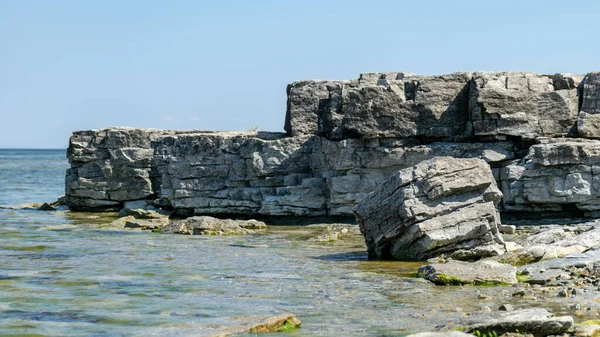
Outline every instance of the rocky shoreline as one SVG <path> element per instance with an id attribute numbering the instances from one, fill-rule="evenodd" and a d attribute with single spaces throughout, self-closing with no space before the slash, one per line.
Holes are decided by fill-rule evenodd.
<path id="1" fill-rule="evenodd" d="M 600 333 L 597 305 L 600 300 L 600 222 L 591 219 L 600 215 L 600 128 L 600 73 L 539 75 L 531 73 L 476 73 L 424 76 L 406 73 L 366 73 L 351 81 L 302 81 L 289 84 L 285 129 L 287 133 L 186 131 L 114 128 L 73 132 L 67 154 L 71 166 L 66 175 L 66 205 L 73 211 L 119 211 L 119 218 L 111 226 L 190 235 L 233 235 L 260 234 L 271 218 L 287 219 L 356 218 L 371 259 L 426 260 L 415 274 L 437 285 L 461 287 L 483 286 L 490 295 L 481 294 L 481 312 L 461 313 L 461 322 L 435 328 L 441 331 L 460 330 L 485 336 L 512 334 L 593 336 Z M 312 238 L 313 242 L 326 244 L 359 235 L 355 228 L 343 226 Z M 545 302 L 566 302 L 559 310 L 541 308 Z M 557 217 L 568 217 L 565 224 L 552 223 Z"/>

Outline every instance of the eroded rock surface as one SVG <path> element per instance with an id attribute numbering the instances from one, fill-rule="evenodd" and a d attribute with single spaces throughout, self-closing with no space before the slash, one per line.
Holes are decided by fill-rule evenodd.
<path id="1" fill-rule="evenodd" d="M 546 139 L 542 137 L 571 137 L 600 138 L 600 73 L 590 73 L 585 76 L 569 74 L 541 75 L 523 72 L 483 72 L 425 76 L 402 72 L 364 73 L 357 79 L 346 81 L 302 81 L 289 84 L 285 129 L 288 133 L 185 131 L 115 128 L 74 132 L 67 154 L 71 165 L 66 178 L 66 202 L 72 210 L 120 210 L 127 201 L 154 200 L 153 205 L 186 216 L 205 214 L 223 215 L 308 216 L 352 216 L 352 208 L 395 172 L 437 156 L 450 156 L 458 158 L 482 158 L 488 163 L 504 195 L 501 207 L 506 212 L 583 212 L 591 216 L 599 216 L 597 165 L 600 141 L 580 138 L 562 138 Z"/>
<path id="2" fill-rule="evenodd" d="M 398 172 L 365 198 L 354 210 L 360 228 L 364 235 L 370 258 L 379 259 L 418 260 L 434 257 L 441 254 L 491 245 L 499 246 L 504 244 L 498 229 L 501 220 L 495 207 L 502 197 L 496 185 L 489 167 L 484 161 L 477 159 L 459 159 L 448 157 L 437 157 Z"/>
<path id="3" fill-rule="evenodd" d="M 501 170 L 502 190 L 504 197 L 504 207 L 509 210 L 522 211 L 554 211 L 577 210 L 594 216 L 600 209 L 600 141 L 583 139 L 567 139 L 545 139 L 530 148 L 528 154 L 523 160 L 512 163 Z"/>
<path id="4" fill-rule="evenodd" d="M 477 330 L 481 333 L 485 333 L 494 331 L 498 334 L 509 332 L 515 332 L 530 333 L 537 337 L 562 334 L 568 331 L 574 324 L 573 318 L 569 316 L 565 316 L 555 317 L 545 309 L 541 308 L 530 308 L 528 309 L 522 309 L 511 311 L 501 311 L 477 314 L 463 319 L 463 324 L 468 332 L 473 332 Z"/>
<path id="5" fill-rule="evenodd" d="M 172 222 L 163 228 L 164 232 L 169 233 L 193 235 L 242 235 L 251 233 L 255 230 L 265 229 L 266 225 L 264 222 L 255 220 L 243 220 L 221 219 L 208 216 L 194 216 L 186 219 Z"/>
<path id="6" fill-rule="evenodd" d="M 479 136 L 491 136 L 501 139 L 507 136 L 521 137 L 527 139 L 533 139 L 537 137 L 560 136 L 567 135 L 576 124 L 578 113 L 578 106 L 577 87 L 581 81 L 582 77 L 578 75 L 565 74 L 547 75 L 538 75 L 533 73 L 509 72 L 496 73 L 480 72 L 474 74 L 470 92 L 470 110 L 472 119 L 474 135 Z"/>
<path id="7" fill-rule="evenodd" d="M 329 215 L 352 216 L 352 207 L 395 172 L 436 156 L 480 158 L 495 166 L 518 157 L 519 145 L 509 141 L 490 143 L 440 143 L 423 144 L 413 139 L 376 139 L 372 140 L 350 139 L 334 141 L 318 136 L 287 137 L 279 133 L 226 132 L 183 132 L 121 129 L 117 128 L 87 132 L 75 132 L 71 139 L 70 159 L 72 166 L 67 175 L 67 203 L 74 210 L 120 209 L 132 200 L 141 203 L 137 208 L 148 209 L 148 203 L 144 199 L 156 200 L 151 206 L 162 206 L 184 216 L 199 214 L 233 214 L 279 216 L 318 216 Z M 113 143 L 111 137 L 130 145 L 145 146 L 150 148 L 129 147 L 130 157 L 123 161 L 107 148 Z"/>
<path id="8" fill-rule="evenodd" d="M 452 285 L 475 284 L 513 284 L 517 283 L 516 274 L 517 268 L 510 265 L 500 263 L 495 261 L 483 260 L 475 262 L 467 262 L 451 260 L 445 263 L 438 263 L 430 264 L 420 267 L 418 271 L 418 275 L 438 285 Z"/>
<path id="9" fill-rule="evenodd" d="M 330 139 L 362 138 L 366 139 L 383 137 L 387 138 L 420 137 L 447 139 L 462 138 L 469 135 L 468 123 L 468 89 L 471 73 L 458 73 L 435 76 L 425 76 L 399 72 L 395 73 L 363 73 L 358 80 L 344 81 L 304 81 L 296 82 L 288 86 L 288 107 L 286 117 L 286 131 L 291 135 L 320 135 Z"/>

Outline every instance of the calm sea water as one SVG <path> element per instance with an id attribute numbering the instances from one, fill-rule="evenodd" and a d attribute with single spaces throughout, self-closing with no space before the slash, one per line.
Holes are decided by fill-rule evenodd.
<path id="1" fill-rule="evenodd" d="M 293 333 L 274 335 L 307 336 L 397 336 L 412 332 L 430 329 L 458 318 L 455 307 L 476 310 L 483 304 L 472 289 L 436 287 L 408 275 L 416 270 L 417 264 L 367 261 L 364 244 L 359 240 L 330 243 L 314 243 L 306 240 L 323 230 L 323 226 L 270 226 L 265 233 L 236 237 L 210 237 L 171 235 L 106 227 L 115 215 L 0 209 L 0 335 L 82 336 L 210 336 L 239 324 L 240 320 L 256 315 L 275 315 L 287 312 L 295 313 L 303 322 L 301 329 Z M 64 150 L 0 150 L 0 206 L 56 200 L 63 192 L 65 170 L 68 166 Z"/>

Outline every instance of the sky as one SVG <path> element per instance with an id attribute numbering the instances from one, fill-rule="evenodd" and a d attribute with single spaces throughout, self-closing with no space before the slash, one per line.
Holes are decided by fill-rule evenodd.
<path id="1" fill-rule="evenodd" d="M 0 148 L 66 148 L 72 131 L 117 126 L 188 130 L 193 129 L 283 131 L 286 103 L 286 85 L 298 79 L 351 79 L 363 72 L 405 71 L 429 75 L 465 71 L 528 71 L 540 73 L 584 73 L 600 70 L 600 44 L 596 42 L 600 27 L 600 1 L 490 1 L 278 0 L 223 0 L 215 1 L 193 0 L 162 1 L 154 0 L 53 1 L 0 0 Z"/>

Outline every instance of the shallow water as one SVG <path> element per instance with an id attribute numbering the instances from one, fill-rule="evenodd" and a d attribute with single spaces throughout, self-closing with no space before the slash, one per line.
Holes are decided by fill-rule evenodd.
<path id="1" fill-rule="evenodd" d="M 287 312 L 295 313 L 303 322 L 299 331 L 274 335 L 313 336 L 397 336 L 451 324 L 465 311 L 476 311 L 481 307 L 511 301 L 511 287 L 484 288 L 478 292 L 493 294 L 493 300 L 480 299 L 472 287 L 437 287 L 413 276 L 420 263 L 367 261 L 364 243 L 360 237 L 339 242 L 326 243 L 310 242 L 305 239 L 325 231 L 323 226 L 270 226 L 265 232 L 239 237 L 214 237 L 171 235 L 107 227 L 107 223 L 115 219 L 115 214 L 100 214 L 0 209 L 0 330 L 3 334 L 63 336 L 176 336 L 181 335 L 210 336 L 240 324 L 240 320 L 255 315 L 276 315 Z M 14 205 L 27 202 L 53 201 L 63 190 L 64 171 L 67 166 L 64 151 L 10 152 L 0 150 L 0 205 Z"/>

